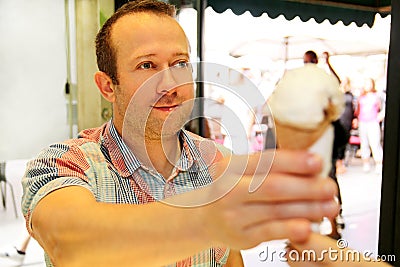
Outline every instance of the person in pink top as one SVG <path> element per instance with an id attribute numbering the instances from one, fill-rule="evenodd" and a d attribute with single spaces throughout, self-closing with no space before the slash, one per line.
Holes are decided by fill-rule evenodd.
<path id="1" fill-rule="evenodd" d="M 381 100 L 375 88 L 375 81 L 369 77 L 365 82 L 363 90 L 358 100 L 357 108 L 355 114 L 358 120 L 358 124 L 361 150 L 361 155 L 363 162 L 363 169 L 366 173 L 370 171 L 370 161 L 371 149 L 375 164 L 376 172 L 381 174 L 382 166 L 383 151 L 381 143 L 381 131 L 380 122 L 382 121 L 384 112 L 381 108 Z"/>

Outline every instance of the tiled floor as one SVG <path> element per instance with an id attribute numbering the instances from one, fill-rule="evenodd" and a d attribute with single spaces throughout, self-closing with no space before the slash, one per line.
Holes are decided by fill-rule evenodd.
<path id="1" fill-rule="evenodd" d="M 380 197 L 381 175 L 371 172 L 367 174 L 362 172 L 361 165 L 358 158 L 352 161 L 345 174 L 339 176 L 339 181 L 341 189 L 343 201 L 343 216 L 345 220 L 346 226 L 342 237 L 348 242 L 350 247 L 354 248 L 361 251 L 370 251 L 376 255 L 377 249 L 377 243 Z M 0 205 L 0 249 L 2 249 L 20 244 L 27 234 L 25 229 L 24 220 L 21 215 L 17 219 L 15 216 L 10 191 L 8 191 L 7 198 L 7 209 L 4 211 Z M 288 266 L 281 261 L 275 261 L 271 262 L 270 259 L 259 259 L 263 252 L 267 248 L 271 250 L 279 250 L 282 244 L 279 240 L 278 241 L 266 242 L 255 248 L 243 252 L 246 267 L 271 266 Z M 0 267 L 26 266 L 37 267 L 44 267 L 43 252 L 41 248 L 34 239 L 29 244 L 24 262 L 21 264 L 5 259 L 0 259 Z M 6 173 L 8 180 L 12 183 L 17 201 L 18 214 L 20 214 L 20 202 L 22 193 L 22 189 L 19 181 L 24 171 L 26 160 L 15 160 L 7 163 Z"/>

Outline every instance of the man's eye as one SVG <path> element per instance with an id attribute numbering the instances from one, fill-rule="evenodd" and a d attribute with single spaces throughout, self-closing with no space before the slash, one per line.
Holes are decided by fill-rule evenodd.
<path id="1" fill-rule="evenodd" d="M 154 65 L 150 62 L 146 62 L 144 63 L 143 63 L 140 65 L 139 66 L 140 69 L 151 69 L 153 66 Z"/>
<path id="2" fill-rule="evenodd" d="M 187 68 L 189 65 L 189 63 L 185 61 L 180 61 L 176 63 L 175 62 L 174 67 L 181 68 Z"/>

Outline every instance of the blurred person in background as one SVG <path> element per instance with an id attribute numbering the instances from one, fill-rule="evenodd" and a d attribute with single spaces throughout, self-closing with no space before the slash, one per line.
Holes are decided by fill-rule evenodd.
<path id="1" fill-rule="evenodd" d="M 354 117 L 354 113 L 355 109 L 354 104 L 354 97 L 351 91 L 351 81 L 349 77 L 345 77 L 341 83 L 340 87 L 344 94 L 345 98 L 345 109 L 339 120 L 345 132 L 347 137 L 347 141 L 345 145 L 338 147 L 337 151 L 336 168 L 336 172 L 339 174 L 345 173 L 346 169 L 344 161 L 346 147 L 350 136 L 350 132 L 352 128 L 352 124 Z"/>
<path id="2" fill-rule="evenodd" d="M 25 258 L 26 252 L 27 249 L 31 239 L 31 235 L 27 235 L 24 239 L 22 243 L 19 247 L 15 246 L 10 248 L 7 248 L 1 251 L 0 252 L 0 257 L 3 258 L 11 260 L 22 264 Z"/>
<path id="3" fill-rule="evenodd" d="M 355 114 L 357 118 L 357 124 L 359 131 L 361 155 L 363 163 L 363 171 L 369 172 L 371 168 L 370 164 L 371 152 L 375 163 L 375 169 L 376 173 L 381 173 L 382 169 L 383 150 L 381 143 L 381 128 L 380 123 L 384 117 L 384 111 L 381 107 L 381 100 L 375 87 L 375 79 L 369 78 L 365 80 L 362 92 L 358 99 Z"/>

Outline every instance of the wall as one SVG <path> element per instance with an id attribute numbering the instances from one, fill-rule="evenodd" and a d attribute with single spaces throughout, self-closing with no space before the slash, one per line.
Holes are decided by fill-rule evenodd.
<path id="1" fill-rule="evenodd" d="M 96 62 L 96 58 L 94 46 L 95 37 L 100 27 L 101 17 L 106 18 L 113 13 L 114 7 L 112 0 L 89 0 L 81 1 L 75 0 L 76 32 L 76 46 L 77 86 L 77 118 L 78 130 L 82 130 L 87 128 L 98 127 L 111 117 L 103 116 L 103 110 L 108 109 L 108 115 L 112 113 L 110 104 L 104 100 L 94 82 L 93 74 L 98 70 Z"/>
<path id="2" fill-rule="evenodd" d="M 1 127 L 0 134 L 0 160 L 20 159 L 29 158 L 35 156 L 41 148 L 52 142 L 68 138 L 69 133 L 67 121 L 66 100 L 64 93 L 64 85 L 66 81 L 66 61 L 64 1 L 60 0 L 0 0 L 0 123 Z"/>

